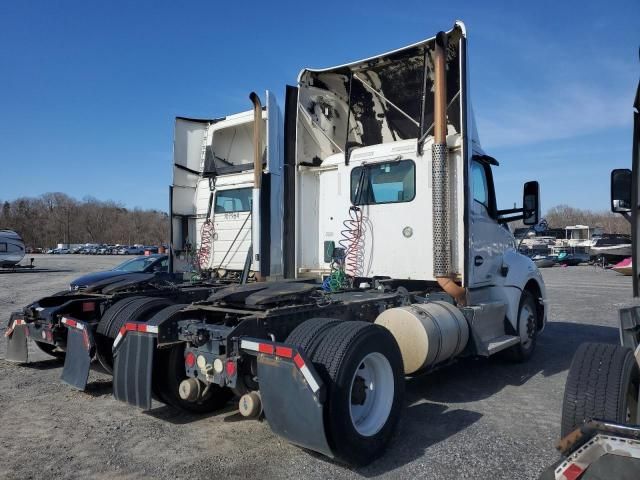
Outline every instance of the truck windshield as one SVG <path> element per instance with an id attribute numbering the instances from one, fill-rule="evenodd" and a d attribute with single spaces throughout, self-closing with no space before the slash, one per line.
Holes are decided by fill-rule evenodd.
<path id="1" fill-rule="evenodd" d="M 238 188 L 236 189 L 222 190 L 216 192 L 216 198 L 215 202 L 214 213 L 223 213 L 246 212 L 251 211 L 252 192 L 252 188 Z"/>
<path id="2" fill-rule="evenodd" d="M 351 202 L 355 205 L 366 205 L 390 203 L 409 202 L 415 198 L 415 163 L 411 160 L 403 160 L 398 162 L 382 163 L 354 168 L 351 172 Z"/>

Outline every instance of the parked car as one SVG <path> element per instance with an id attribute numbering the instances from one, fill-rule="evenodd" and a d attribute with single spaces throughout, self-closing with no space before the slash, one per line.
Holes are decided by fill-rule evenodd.
<path id="1" fill-rule="evenodd" d="M 140 255 L 144 253 L 144 249 L 141 248 L 136 246 L 123 246 L 118 252 L 118 254 L 125 255 Z"/>
<path id="2" fill-rule="evenodd" d="M 162 275 L 167 273 L 169 264 L 168 255 L 156 255 L 142 256 L 128 260 L 110 270 L 92 273 L 83 276 L 75 279 L 70 283 L 70 290 L 90 290 L 92 286 L 124 280 L 127 276 L 144 273 Z"/>

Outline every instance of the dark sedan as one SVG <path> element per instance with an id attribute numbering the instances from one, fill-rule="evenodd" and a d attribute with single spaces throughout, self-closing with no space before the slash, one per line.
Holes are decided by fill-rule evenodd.
<path id="1" fill-rule="evenodd" d="M 70 290 L 78 291 L 92 290 L 96 286 L 102 286 L 125 280 L 130 276 L 142 274 L 155 274 L 160 275 L 168 272 L 169 256 L 162 254 L 152 254 L 154 255 L 142 256 L 126 261 L 110 270 L 92 273 L 85 275 L 74 280 L 70 284 Z"/>

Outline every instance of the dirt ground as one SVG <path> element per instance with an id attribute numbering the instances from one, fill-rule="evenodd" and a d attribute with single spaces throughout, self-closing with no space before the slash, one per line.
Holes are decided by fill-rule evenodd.
<path id="1" fill-rule="evenodd" d="M 394 439 L 385 455 L 364 469 L 349 469 L 289 444 L 272 434 L 267 423 L 240 419 L 234 404 L 219 414 L 202 417 L 176 412 L 160 404 L 146 414 L 113 399 L 109 376 L 92 371 L 87 393 L 76 391 L 59 380 L 63 364 L 30 347 L 31 363 L 23 367 L 4 361 L 5 342 L 0 340 L 0 479 L 75 478 L 160 479 L 263 478 L 388 478 L 487 479 L 536 478 L 543 468 L 558 458 L 553 446 L 559 434 L 560 410 L 566 373 L 576 347 L 584 341 L 617 342 L 617 308 L 631 303 L 631 279 L 596 267 L 547 268 L 543 272 L 551 305 L 550 320 L 531 361 L 521 366 L 485 359 L 464 360 L 437 373 L 408 381 L 406 409 Z M 35 255 L 35 264 L 47 271 L 0 274 L 0 335 L 4 332 L 10 312 L 48 294 L 68 288 L 69 281 L 82 274 L 114 266 L 126 258 L 117 256 Z"/>

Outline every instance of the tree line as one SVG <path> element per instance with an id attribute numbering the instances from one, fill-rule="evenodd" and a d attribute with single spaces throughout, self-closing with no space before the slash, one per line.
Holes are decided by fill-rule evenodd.
<path id="1" fill-rule="evenodd" d="M 118 202 L 98 200 L 92 197 L 86 197 L 80 201 L 65 194 L 56 192 L 44 194 L 38 197 L 25 197 L 10 201 L 0 202 L 0 229 L 10 229 L 19 233 L 27 246 L 34 248 L 46 248 L 55 247 L 58 243 L 73 244 L 89 243 L 96 244 L 112 244 L 131 245 L 135 244 L 154 245 L 167 244 L 169 234 L 169 218 L 166 212 L 154 210 L 128 209 Z"/>
<path id="2" fill-rule="evenodd" d="M 576 208 L 566 205 L 559 205 L 548 210 L 544 216 L 548 224 L 549 228 L 563 228 L 570 225 L 585 225 L 595 227 L 602 227 L 606 233 L 630 234 L 630 225 L 629 221 L 620 215 L 612 212 L 604 211 L 594 211 Z"/>
<path id="3" fill-rule="evenodd" d="M 81 202 L 63 193 L 47 193 L 37 197 L 25 197 L 10 201 L 1 202 L 0 219 L 0 229 L 9 229 L 17 231 L 23 238 L 27 246 L 35 248 L 49 248 L 61 243 L 77 244 L 81 243 L 114 244 L 130 245 L 135 243 L 149 245 L 167 244 L 169 234 L 169 218 L 167 213 L 155 210 L 129 209 L 114 201 L 101 201 L 91 197 L 85 197 Z M 548 210 L 544 216 L 550 228 L 563 228 L 568 225 L 585 225 L 602 227 L 606 233 L 630 234 L 630 223 L 620 215 L 609 212 L 596 212 L 560 204 Z"/>

